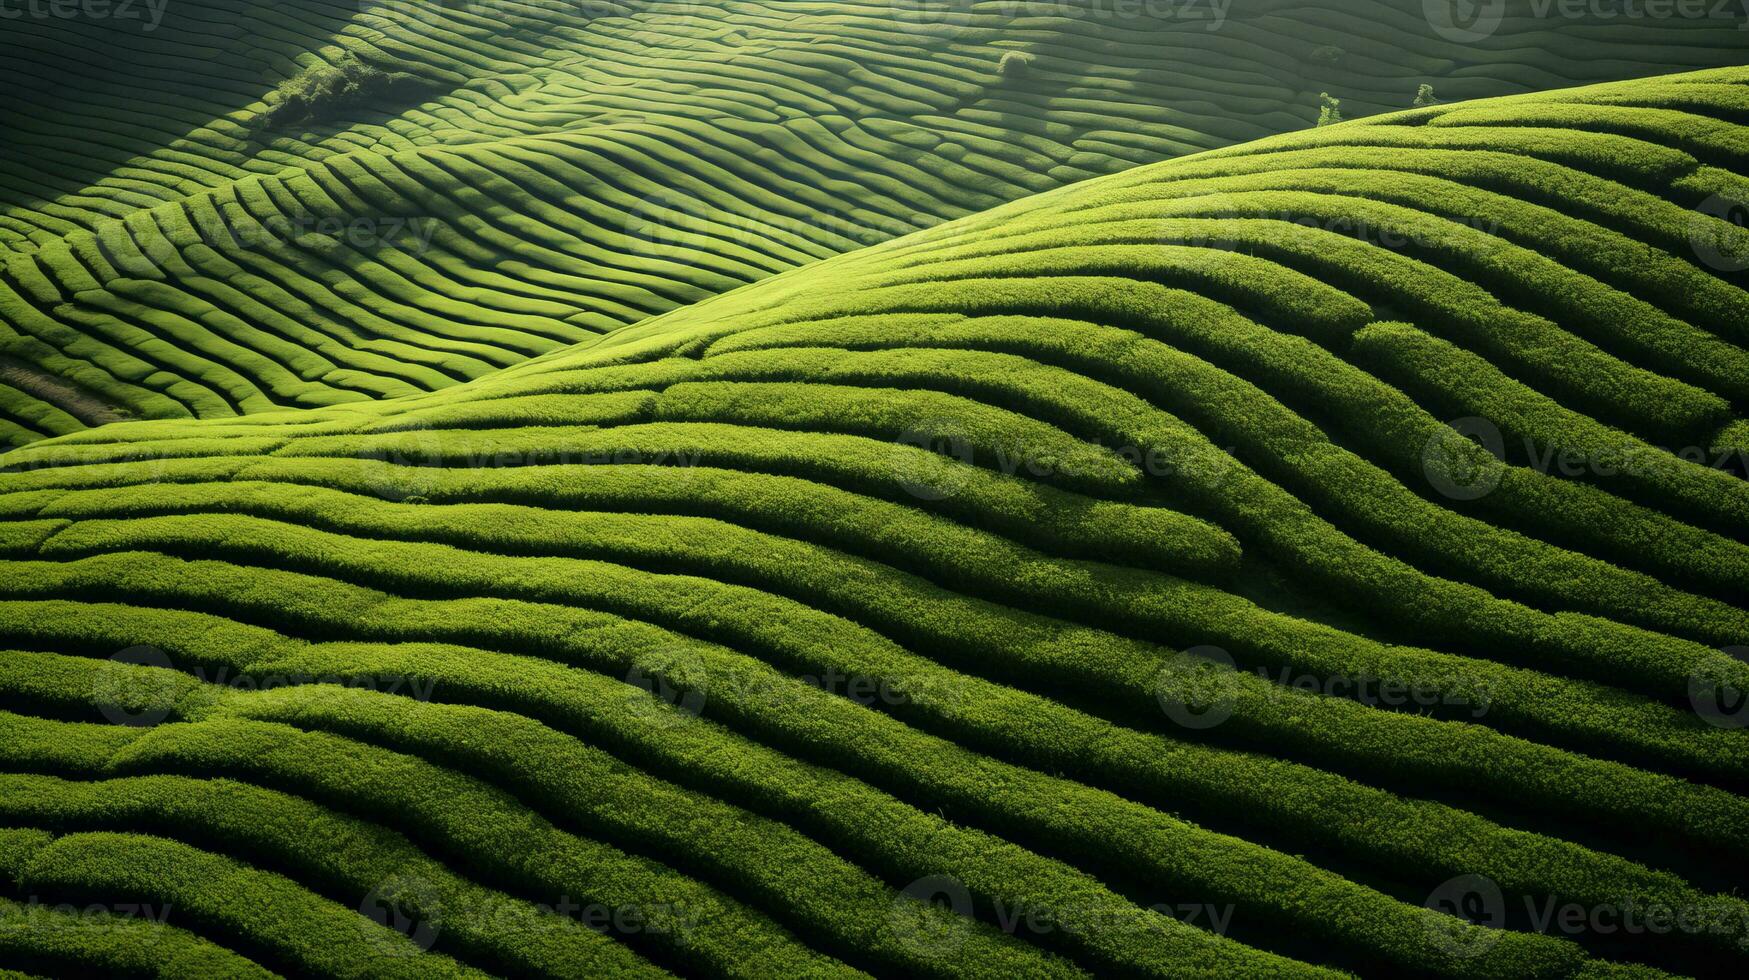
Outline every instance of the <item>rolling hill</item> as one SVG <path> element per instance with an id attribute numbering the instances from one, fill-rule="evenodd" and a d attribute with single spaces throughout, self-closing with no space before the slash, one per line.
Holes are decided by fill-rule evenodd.
<path id="1" fill-rule="evenodd" d="M 1396 975 L 1582 977 L 1739 974 L 1749 957 L 1749 714 L 1749 611 L 1748 236 L 1749 69 L 1730 68 L 1443 105 L 1253 139 L 1047 191 L 838 256 L 689 284 L 708 297 L 577 344 L 561 332 L 426 392 L 290 411 L 236 401 L 239 417 L 115 422 L 23 446 L 0 457 L 0 870 L 19 887 L 0 909 L 0 963 L 50 973 L 87 969 L 209 975 L 1238 976 Z M 25 895 L 132 902 L 171 913 L 90 930 Z M 506 162 L 520 134 L 444 148 Z M 20 252 L 39 269 L 77 232 Z"/>
<path id="2" fill-rule="evenodd" d="M 1094 176 L 1310 126 L 1329 91 L 1351 117 L 1407 107 L 1425 83 L 1453 101 L 1738 63 L 1741 18 L 1709 16 L 1633 24 L 1611 16 L 1507 16 L 1489 31 L 1436 29 L 1423 11 L 1379 0 L 1205 2 L 889 0 L 688 2 L 221 0 L 132 1 L 113 18 L 9 19 L 0 39 L 0 78 L 15 95 L 0 111 L 0 441 L 12 446 L 125 418 L 230 417 L 283 408 L 345 404 L 438 390 L 796 267 Z"/>

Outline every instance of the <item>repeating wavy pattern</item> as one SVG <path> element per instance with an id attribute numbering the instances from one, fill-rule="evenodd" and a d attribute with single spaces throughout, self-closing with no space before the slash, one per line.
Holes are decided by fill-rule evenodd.
<path id="1" fill-rule="evenodd" d="M 122 18 L 9 20 L 0 42 L 0 79 L 18 96 L 0 108 L 0 438 L 11 446 L 123 418 L 225 417 L 287 407 L 322 407 L 436 390 L 798 266 L 1096 175 L 1309 126 L 1322 90 L 1340 94 L 1351 116 L 1406 107 L 1424 82 L 1448 100 L 1489 96 L 1740 61 L 1738 19 L 1675 18 L 1657 26 L 1515 14 L 1480 42 L 1441 37 L 1418 8 L 1374 0 L 1329 3 L 1088 0 L 866 0 L 734 2 L 528 0 L 263 3 L 237 0 L 175 0 L 156 24 Z M 350 59 L 406 81 L 306 120 L 277 118 L 283 79 L 336 69 Z M 1001 72 L 1000 59 L 1016 52 L 1031 59 L 1023 76 Z"/>
<path id="2" fill-rule="evenodd" d="M 440 392 L 249 418 L 121 422 L 16 449 L 1 459 L 0 870 L 35 893 L 123 896 L 179 909 L 151 966 L 345 975 L 1321 975 L 1349 971 L 1475 976 L 1729 975 L 1749 961 L 1749 732 L 1704 695 L 1749 689 L 1749 664 L 1726 649 L 1749 638 L 1749 483 L 1715 458 L 1742 444 L 1749 234 L 1713 205 L 1748 174 L 1749 70 L 1729 69 L 1404 113 L 1253 142 L 1070 187 L 790 272 Z M 1511 901 L 1689 909 L 1717 927 L 1628 939 L 1473 926 L 1423 906 L 1448 880 L 1487 877 Z M 60 971 L 139 954 L 70 940 L 37 913 L 0 934 L 0 956 Z M 641 911 L 644 924 L 585 928 L 561 903 Z M 388 883 L 410 921 L 392 929 L 356 913 Z M 1168 909 L 1228 909 L 1223 929 Z M 913 903 L 919 882 L 964 907 Z"/>

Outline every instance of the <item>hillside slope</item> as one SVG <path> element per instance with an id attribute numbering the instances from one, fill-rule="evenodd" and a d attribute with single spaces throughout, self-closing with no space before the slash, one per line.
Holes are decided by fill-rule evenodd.
<path id="1" fill-rule="evenodd" d="M 1741 470 L 1749 376 L 1749 236 L 1732 210 L 1749 174 L 1749 69 L 1730 69 L 1409 112 L 1200 154 L 1064 189 L 791 272 L 436 394 L 238 419 L 123 422 L 13 450 L 1 461 L 0 867 L 29 894 L 124 896 L 173 905 L 162 955 L 293 972 L 766 975 L 1322 975 L 1334 970 L 1467 976 L 1739 975 L 1749 955 L 1748 715 L 1749 489 Z M 73 939 L 41 916 L 0 934 L 0 962 L 118 964 L 134 947 Z M 1540 909 L 1667 910 L 1691 925 L 1659 931 L 1535 927 Z M 577 909 L 634 913 L 593 932 Z"/>
<path id="2" fill-rule="evenodd" d="M 1406 107 L 1426 82 L 1444 99 L 1475 98 L 1738 61 L 1739 17 L 1635 21 L 1514 15 L 1480 39 L 1439 32 L 1421 10 L 1377 0 L 1224 4 L 914 0 L 585 3 L 544 0 L 484 3 L 182 0 L 162 6 L 161 19 L 10 20 L 0 39 L 0 78 L 16 95 L 0 111 L 0 418 L 9 445 L 121 418 L 214 417 L 360 401 L 442 388 L 781 271 L 1089 177 L 1311 125 L 1321 90 L 1340 96 L 1350 116 Z"/>

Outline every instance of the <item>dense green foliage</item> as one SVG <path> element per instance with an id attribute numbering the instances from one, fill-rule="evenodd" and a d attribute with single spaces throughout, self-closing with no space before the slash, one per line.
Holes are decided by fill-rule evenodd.
<path id="1" fill-rule="evenodd" d="M 1364 54 L 1420 17 L 1377 2 L 1261 6 L 1206 42 L 1106 19 L 978 9 L 909 27 L 890 3 L 617 5 L 584 22 L 557 1 L 477 7 L 189 5 L 219 39 L 259 31 L 247 53 L 214 57 L 213 92 L 127 125 L 121 99 L 90 161 L 48 180 L 64 154 L 31 142 L 0 191 L 0 586 L 0 966 L 42 975 L 1231 977 L 1286 976 L 1618 977 L 1740 973 L 1749 956 L 1749 473 L 1748 233 L 1718 201 L 1749 188 L 1749 70 L 1735 68 L 1465 103 L 1439 100 L 1631 71 L 1510 61 L 1508 44 L 1410 43 L 1389 67 Z M 169 74 L 206 48 L 121 44 L 119 62 Z M 95 35 L 49 40 L 35 24 L 0 45 L 55 61 Z M 1604 924 L 1635 909 L 1670 912 L 1679 927 L 1621 936 Z M 1223 64 L 1222 99 L 1157 93 Z M 1478 879 L 1500 895 L 1492 918 L 1450 895 Z M 1593 61 L 1624 50 L 1606 31 L 1571 30 Z M 1292 71 L 1263 64 L 1292 41 Z"/>

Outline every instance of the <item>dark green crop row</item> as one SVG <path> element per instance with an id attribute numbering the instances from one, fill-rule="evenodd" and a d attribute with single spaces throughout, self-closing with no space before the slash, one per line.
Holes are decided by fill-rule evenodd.
<path id="1" fill-rule="evenodd" d="M 141 901 L 169 907 L 176 920 L 271 953 L 277 959 L 307 972 L 336 977 L 487 977 L 439 953 L 422 951 L 409 936 L 360 915 L 358 911 L 319 897 L 286 878 L 166 839 L 135 834 L 96 832 L 60 836 L 34 854 L 22 873 L 20 886 L 27 891 Z"/>
<path id="2" fill-rule="evenodd" d="M 116 707 L 136 717 L 212 718 L 233 715 L 332 730 L 473 772 L 485 772 L 596 836 L 643 853 L 659 853 L 694 874 L 727 880 L 737 893 L 752 893 L 781 921 L 794 923 L 852 959 L 873 958 L 918 975 L 959 975 L 982 966 L 1010 974 L 1047 975 L 1063 968 L 984 931 L 968 932 L 955 949 L 924 957 L 890 926 L 890 912 L 897 895 L 860 869 L 784 826 L 630 769 L 605 753 L 520 716 L 479 709 L 372 696 L 359 689 L 298 686 L 243 696 L 234 688 L 205 685 L 172 670 L 12 651 L 0 665 L 0 691 L 61 710 L 92 707 L 100 698 L 126 702 Z M 430 818 L 410 821 L 385 792 L 359 797 L 353 790 L 377 779 L 356 759 L 363 753 L 345 742 L 321 759 L 351 761 L 354 782 L 339 788 L 312 778 L 302 766 L 250 763 L 222 756 L 223 740 L 208 740 L 215 754 L 211 769 L 345 795 L 349 808 L 377 814 L 400 825 L 444 829 Z M 59 773 L 90 775 L 121 752 L 115 744 L 95 743 L 83 765 L 68 761 L 68 753 L 44 750 L 54 734 L 25 728 L 11 733 L 31 746 L 17 755 Z M 490 823 L 511 825 L 520 820 L 508 801 L 439 773 L 451 801 L 472 800 L 470 815 L 495 814 Z M 446 848 L 490 863 L 493 873 L 523 881 L 527 859 L 473 849 L 446 831 Z M 451 894 L 440 903 L 445 916 L 468 913 L 467 896 Z M 682 907 L 691 918 L 708 915 L 707 907 Z M 63 726 L 69 742 L 89 729 Z M 440 870 L 414 876 L 436 881 Z"/>
<path id="3" fill-rule="evenodd" d="M 1394 874 L 1412 866 L 1428 886 L 1461 873 L 1484 873 L 1514 891 L 1601 903 L 1617 900 L 1625 889 L 1648 900 L 1682 907 L 1702 901 L 1678 881 L 1562 843 L 1506 830 L 1444 807 L 1401 800 L 1310 769 L 1148 737 L 1112 727 L 1045 702 L 910 661 L 894 667 L 867 660 L 830 662 L 825 669 L 849 673 L 881 669 L 925 723 L 962 742 L 1012 754 L 1039 768 L 1069 772 L 1231 821 L 1263 823 Z M 1583 784 L 1618 797 L 1628 785 L 1643 785 L 1645 797 L 1692 813 L 1710 808 L 1679 783 L 1648 781 L 1640 773 L 1546 752 L 1523 772 L 1547 774 L 1542 785 L 1568 795 Z M 263 576 L 237 576 L 201 589 L 198 575 L 179 575 L 188 596 L 209 603 L 222 595 L 298 593 L 331 610 L 366 605 L 343 589 Z M 1436 749 L 1431 755 L 1462 752 L 1448 760 L 1466 766 L 1481 760 L 1485 771 L 1461 776 L 1467 784 L 1523 784 L 1504 762 L 1525 755 L 1524 748 L 1496 738 L 1492 746 Z M 1260 677 L 1239 674 L 1225 690 L 1239 712 L 1320 713 L 1314 698 L 1271 695 Z M 1168 664 L 1152 686 L 1144 680 L 1126 691 L 1140 701 L 1198 682 L 1193 668 Z M 1353 744 L 1377 712 L 1332 727 L 1333 744 Z M 714 697 L 733 696 L 743 681 L 714 674 L 703 686 Z M 833 649 L 848 650 L 855 640 L 833 638 Z M 1403 730 L 1386 719 L 1414 722 L 1413 716 L 1384 716 L 1385 726 Z M 699 685 L 699 679 L 676 674 L 672 683 Z M 519 622 L 539 621 L 532 607 L 517 617 Z M 1001 704 L 1000 721 L 979 705 Z M 1479 734 L 1479 729 L 1454 727 L 1453 736 Z M 47 674 L 32 659 L 20 668 Z M 311 716 L 307 709 L 290 718 L 304 724 Z M 387 725 L 380 721 L 371 729 L 373 741 Z M 265 709 L 234 707 L 256 717 Z M 971 619 L 950 609 L 943 618 Z M 913 600 L 918 616 L 935 619 Z M 982 625 L 972 619 L 968 635 L 975 635 Z M 505 743 L 526 742 L 505 734 Z"/>
<path id="4" fill-rule="evenodd" d="M 60 975 L 134 976 L 178 980 L 271 980 L 277 975 L 239 955 L 176 926 L 117 916 L 98 921 L 76 912 L 50 905 L 21 903 L 0 896 L 0 955 L 15 963 L 41 964 L 33 968 Z M 0 970 L 0 976 L 27 978 L 27 974 Z M 0 829 L 0 836 L 13 832 Z"/>
<path id="5" fill-rule="evenodd" d="M 1147 711 L 1175 661 L 1163 648 L 962 596 L 790 541 L 756 538 L 729 526 L 590 514 L 602 523 L 586 536 L 538 511 L 473 510 L 483 518 L 449 522 L 424 507 L 380 507 L 369 523 L 356 520 L 357 499 L 310 497 L 284 486 L 235 483 L 199 492 L 158 487 L 63 497 L 56 512 L 81 517 L 176 510 L 180 499 L 261 515 L 286 514 L 335 526 L 400 528 L 398 532 L 484 542 L 489 550 L 561 547 L 573 552 L 587 541 L 596 553 L 647 564 L 678 546 L 713 574 L 754 580 L 837 608 L 923 651 L 1005 676 L 1036 691 L 1089 690 Z M 821 542 L 924 570 L 932 579 L 983 594 L 1015 593 L 1017 605 L 1038 606 L 1052 589 L 1085 590 L 1124 582 L 1123 572 L 1052 564 L 1023 548 L 906 509 L 787 478 L 706 470 L 683 474 L 664 467 L 564 467 L 503 473 L 448 470 L 429 490 L 434 500 L 511 499 L 607 511 L 674 510 L 676 501 L 709 502 L 713 514 L 781 533 L 813 514 L 815 527 L 831 526 Z M 1412 772 L 1432 786 L 1458 783 L 1510 806 L 1533 801 L 1554 811 L 1584 808 L 1605 821 L 1659 822 L 1712 810 L 1672 780 L 1656 781 L 1620 800 L 1621 787 L 1642 778 L 1630 771 L 1502 736 L 1476 725 L 1449 725 L 1410 715 L 1371 711 L 1339 698 L 1299 698 L 1255 673 L 1240 672 L 1234 725 L 1274 752 L 1291 745 L 1298 757 L 1323 765 L 1335 760 L 1384 786 Z M 1700 744 L 1719 756 L 1712 766 L 1726 772 L 1742 754 L 1741 739 L 1659 706 L 1593 691 L 1578 714 L 1599 733 L 1631 731 L 1692 757 Z M 1527 672 L 1495 669 L 1475 689 L 1451 688 L 1448 695 L 1488 718 L 1497 696 L 1552 703 L 1583 696 L 1576 687 Z M 342 461 L 296 459 L 261 466 L 254 475 L 368 491 L 371 476 Z M 130 570 L 147 559 L 108 556 L 83 559 L 75 576 L 20 574 L 53 591 L 60 582 L 106 582 L 148 589 L 160 576 Z M 326 584 L 298 579 L 260 590 L 200 578 L 190 567 L 174 576 L 182 593 L 199 588 L 215 602 L 242 595 L 274 596 Z M 1304 633 L 1304 626 L 1254 610 L 1231 609 L 1253 635 Z M 1382 663 L 1350 660 L 1317 665 L 1334 676 L 1378 676 Z M 1433 658 L 1416 669 L 1456 669 L 1450 658 Z M 1299 672 L 1284 646 L 1271 665 Z M 1598 737 L 1573 736 L 1593 755 Z M 1736 833 L 1723 824 L 1711 832 L 1733 841 Z M 350 606 L 336 597 L 325 600 L 333 610 Z M 770 555 L 750 564 L 741 553 Z"/>
<path id="6" fill-rule="evenodd" d="M 436 678 L 446 698 L 517 711 L 573 732 L 710 794 L 797 826 L 894 882 L 947 873 L 979 897 L 1062 926 L 1052 936 L 1096 965 L 1150 975 L 1175 975 L 1186 970 L 1257 967 L 1318 975 L 1319 971 L 1221 939 L 1121 898 L 1079 871 L 976 830 L 961 828 L 831 769 L 810 765 L 650 700 L 647 695 L 615 678 L 537 660 L 429 644 L 299 644 L 257 628 L 169 611 L 111 607 L 103 619 L 86 615 L 71 635 L 38 614 L 9 627 L 53 630 L 72 643 L 112 642 L 118 634 L 149 635 L 181 662 L 272 676 Z M 655 679 L 671 667 L 672 634 L 574 609 L 558 634 L 580 629 L 607 649 L 575 651 L 574 656 L 609 660 L 620 678 L 635 666 Z M 780 685 L 774 694 L 755 693 L 742 703 L 781 725 L 807 727 L 816 738 L 842 743 L 867 731 L 839 731 L 840 722 L 793 713 L 793 695 L 830 705 L 838 699 L 805 685 L 801 691 L 757 662 L 700 646 L 713 662 L 727 658 Z M 936 755 L 905 760 L 960 784 L 959 796 L 989 792 L 987 784 Z M 477 601 L 457 600 L 443 605 L 467 616 Z M 1060 824 L 1074 810 L 1036 816 Z M 1012 769 L 1028 781 L 1050 780 Z M 949 745 L 953 757 L 971 755 Z"/>
<path id="7" fill-rule="evenodd" d="M 109 773 L 164 772 L 233 775 L 346 807 L 441 846 L 441 854 L 494 880 L 537 892 L 542 908 L 462 880 L 397 834 L 279 794 L 225 783 L 170 785 L 160 778 L 47 788 L 34 809 L 26 785 L 5 806 L 16 822 L 74 830 L 119 823 L 229 845 L 247 854 L 273 855 L 276 864 L 296 868 L 357 904 L 393 882 L 417 882 L 401 901 L 404 911 L 427 925 L 431 936 L 496 963 L 553 976 L 593 975 L 593 971 L 661 974 L 591 924 L 675 961 L 733 976 L 757 976 L 774 967 L 799 976 L 850 976 L 856 972 L 805 946 L 769 919 L 657 863 L 558 829 L 504 794 L 467 777 L 413 758 L 334 736 L 254 721 L 219 720 L 154 728 L 109 758 L 89 758 L 68 773 L 86 780 Z M 66 724 L 14 717 L 9 729 Z M 551 913 L 568 899 L 581 921 Z M 20 752 L 10 763 L 30 765 L 38 760 Z"/>
<path id="8" fill-rule="evenodd" d="M 956 807 L 975 807 L 997 826 L 1035 827 L 1027 836 L 1043 834 L 1096 861 L 1109 861 L 1110 841 L 1136 841 L 1122 857 L 1127 864 L 1143 861 L 1165 880 L 1183 880 L 1193 893 L 1243 897 L 1241 906 L 1272 919 L 1286 915 L 1334 935 L 1352 934 L 1364 920 L 1365 939 L 1356 938 L 1356 950 L 1402 949 L 1408 962 L 1440 962 L 1445 956 L 1425 945 L 1426 935 L 1401 906 L 1295 862 L 1241 842 L 1194 832 L 1103 794 L 1066 784 L 1051 790 L 1054 782 L 968 754 L 949 743 L 920 737 L 853 704 L 783 678 L 757 662 L 700 647 L 696 654 L 719 682 L 703 688 L 713 710 L 728 710 L 781 742 L 809 745 L 815 753 L 831 749 L 830 761 L 869 772 L 865 760 L 879 746 L 896 761 L 871 771 L 886 779 L 900 778 L 909 793 L 921 792 Z M 1258 873 L 1276 863 L 1284 866 L 1265 875 L 1278 883 L 1286 876 L 1308 876 L 1320 885 L 1308 885 L 1311 908 L 1292 914 L 1278 908 L 1275 889 L 1233 878 L 1228 868 L 1262 863 Z M 1074 792 L 1083 802 L 1061 804 L 1020 820 L 1003 812 L 1028 813 L 1042 805 L 1014 795 L 1022 785 L 1037 786 L 1026 794 Z M 1012 712 L 992 708 L 985 699 L 968 699 L 958 711 L 979 710 L 983 726 L 997 725 Z M 455 611 L 452 601 L 407 610 L 408 623 L 429 623 L 434 615 Z M 983 799 L 991 785 L 1016 787 L 1001 794 L 1008 803 Z M 1059 809 L 1081 814 L 1070 826 L 1046 815 Z M 622 659 L 599 668 L 618 673 L 639 663 Z M 688 679 L 667 669 L 660 676 L 684 688 Z M 1248 856 L 1219 857 L 1217 852 L 1236 847 Z M 453 556 L 442 563 L 454 574 L 462 563 Z M 1332 910 L 1352 905 L 1354 918 Z M 760 617 L 785 622 L 797 614 Z M 1462 969 L 1446 960 L 1439 969 Z M 1401 923 L 1381 933 L 1381 923 Z M 548 680 L 542 689 L 552 690 L 558 681 Z M 337 599 L 325 599 L 320 604 L 334 607 Z M 805 718 L 808 732 L 795 730 Z M 911 760 L 901 770 L 896 759 Z M 1157 841 L 1139 851 L 1143 841 Z M 517 574 L 527 581 L 529 569 Z"/>
<path id="9" fill-rule="evenodd" d="M 345 903 L 383 897 L 401 911 L 418 917 L 430 938 L 489 962 L 552 976 L 610 975 L 664 976 L 618 943 L 575 921 L 460 879 L 441 864 L 420 853 L 401 835 L 288 795 L 228 781 L 168 776 L 102 779 L 109 759 L 91 758 L 76 783 L 49 776 L 0 775 L 0 818 L 15 824 L 52 828 L 59 833 L 100 830 L 148 830 L 211 850 L 225 850 L 246 859 L 266 857 L 272 866 L 293 869 L 314 887 Z M 36 761 L 25 756 L 5 760 L 10 764 Z M 138 754 L 142 744 L 137 741 L 126 751 Z M 395 883 L 418 883 L 395 891 Z M 410 927 L 413 938 L 423 935 L 417 927 Z"/>

